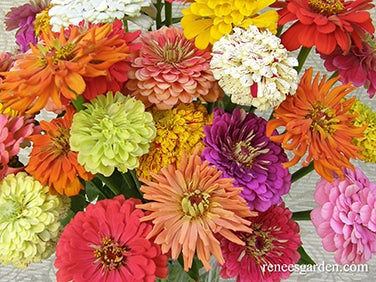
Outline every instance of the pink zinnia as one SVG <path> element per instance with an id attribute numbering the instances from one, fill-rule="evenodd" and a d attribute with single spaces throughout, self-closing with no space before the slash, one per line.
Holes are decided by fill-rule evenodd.
<path id="1" fill-rule="evenodd" d="M 368 180 L 368 179 L 358 167 L 354 171 L 344 168 L 345 177 L 343 180 L 337 178 L 331 183 L 323 179 L 316 185 L 315 200 L 318 205 L 311 213 L 311 220 L 315 227 L 318 234 L 322 239 L 322 244 L 325 250 L 329 252 L 335 252 L 335 261 L 340 264 L 361 264 L 371 259 L 372 254 L 376 252 L 376 184 Z"/>
<path id="2" fill-rule="evenodd" d="M 57 281 L 72 281 L 79 282 L 94 281 L 98 282 L 103 281 L 119 282 L 154 281 L 156 277 L 165 278 L 167 274 L 167 256 L 161 254 L 161 248 L 150 240 L 144 239 L 152 229 L 151 223 L 140 222 L 140 218 L 144 216 L 144 212 L 135 208 L 135 204 L 140 204 L 141 200 L 131 199 L 125 200 L 122 195 L 111 199 L 106 199 L 89 205 L 85 212 L 78 212 L 65 228 L 57 244 L 55 265 L 58 269 L 57 274 Z"/>
<path id="3" fill-rule="evenodd" d="M 132 68 L 128 74 L 129 78 L 126 87 L 130 94 L 143 101 L 146 106 L 156 105 L 158 109 L 170 109 L 178 103 L 190 103 L 197 97 L 209 102 L 213 102 L 217 100 L 222 93 L 210 69 L 211 54 L 209 49 L 204 50 L 200 50 L 196 48 L 193 40 L 188 40 L 184 37 L 183 30 L 178 27 L 172 26 L 170 27 L 162 27 L 161 29 L 143 34 L 141 40 L 143 46 L 132 62 Z"/>
<path id="4" fill-rule="evenodd" d="M 21 143 L 25 140 L 25 138 L 33 133 L 34 129 L 33 119 L 27 119 L 23 117 L 15 117 L 3 114 L 0 113 L 0 181 L 7 175 L 21 170 L 22 165 L 18 161 L 17 155 L 19 152 Z M 0 109 L 1 112 L 1 106 Z"/>
<path id="5" fill-rule="evenodd" d="M 238 237 L 245 242 L 244 246 L 236 244 L 224 238 L 221 241 L 221 246 L 225 262 L 222 267 L 220 274 L 222 278 L 231 278 L 236 277 L 237 282 L 260 281 L 277 281 L 288 278 L 291 272 L 285 271 L 277 271 L 283 269 L 280 265 L 292 265 L 298 262 L 300 256 L 297 250 L 301 245 L 298 224 L 291 220 L 292 214 L 290 210 L 286 208 L 282 204 L 271 206 L 266 212 L 260 212 L 256 218 L 252 218 L 251 228 L 253 229 L 253 233 L 246 233 L 242 232 L 238 233 Z M 272 268 L 274 271 L 267 270 Z"/>
<path id="6" fill-rule="evenodd" d="M 369 36 L 368 39 L 362 42 L 362 48 L 352 45 L 348 53 L 344 54 L 338 47 L 331 55 L 321 55 L 321 58 L 325 60 L 324 65 L 329 72 L 337 71 L 340 77 L 339 80 L 345 84 L 351 82 L 357 87 L 364 86 L 367 90 L 367 92 L 372 99 L 376 91 L 376 42 L 374 38 L 372 40 Z"/>

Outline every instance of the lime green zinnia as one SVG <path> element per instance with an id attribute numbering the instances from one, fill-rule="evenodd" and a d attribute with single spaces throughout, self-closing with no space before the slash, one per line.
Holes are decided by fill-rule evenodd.
<path id="1" fill-rule="evenodd" d="M 224 0 L 220 1 L 216 0 L 195 0 L 189 7 L 182 10 L 183 16 L 181 21 L 181 25 L 184 30 L 184 34 L 187 39 L 195 38 L 195 44 L 197 48 L 204 49 L 218 40 L 224 35 L 231 33 L 233 27 L 240 27 L 246 29 L 252 24 L 262 29 L 268 29 L 275 35 L 277 28 L 278 16 L 277 12 L 273 10 L 269 10 L 261 14 L 258 13 L 276 1 L 274 0 Z"/>
<path id="2" fill-rule="evenodd" d="M 54 251 L 61 228 L 60 219 L 66 215 L 67 207 L 59 195 L 53 195 L 49 193 L 49 188 L 45 186 L 24 172 L 19 172 L 17 175 L 10 174 L 0 182 L 0 263 L 5 265 L 10 264 L 19 268 L 24 268 L 33 262 L 39 262 L 43 259 L 47 259 Z"/>
<path id="3" fill-rule="evenodd" d="M 354 144 L 363 149 L 360 154 L 365 162 L 376 163 L 376 148 L 375 144 L 376 136 L 376 112 L 372 111 L 370 107 L 357 100 L 352 107 L 350 111 L 353 113 L 358 113 L 358 116 L 354 119 L 353 123 L 356 127 L 360 127 L 367 126 L 363 133 L 364 136 L 360 138 L 356 138 L 353 140 Z"/>
<path id="4" fill-rule="evenodd" d="M 148 152 L 149 144 L 156 135 L 156 130 L 152 115 L 145 111 L 144 104 L 134 98 L 117 93 L 108 92 L 106 96 L 102 95 L 98 96 L 89 103 L 84 104 L 86 109 L 80 111 L 74 115 L 71 130 L 70 144 L 71 150 L 78 152 L 78 162 L 88 171 L 94 174 L 99 172 L 105 176 L 110 176 L 116 167 L 121 172 L 125 172 L 129 169 L 133 169 L 139 166 L 139 157 Z"/>

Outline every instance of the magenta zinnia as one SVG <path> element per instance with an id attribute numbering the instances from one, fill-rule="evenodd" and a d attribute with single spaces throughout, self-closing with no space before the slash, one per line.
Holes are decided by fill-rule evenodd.
<path id="1" fill-rule="evenodd" d="M 325 250 L 329 252 L 335 252 L 335 261 L 340 264 L 359 264 L 364 263 L 371 259 L 372 255 L 376 253 L 376 183 L 371 182 L 358 167 L 354 170 L 344 169 L 345 178 L 342 180 L 338 177 L 331 183 L 323 179 L 316 185 L 316 191 L 314 197 L 318 206 L 311 212 L 311 220 L 315 227 L 318 234 L 322 239 L 322 244 Z"/>
<path id="2" fill-rule="evenodd" d="M 219 274 L 224 278 L 231 278 L 236 277 L 236 282 L 263 281 L 279 281 L 282 279 L 287 279 L 291 274 L 287 271 L 268 271 L 267 267 L 273 266 L 281 268 L 280 265 L 288 265 L 297 263 L 300 257 L 297 249 L 301 246 L 301 242 L 299 234 L 299 227 L 297 223 L 291 220 L 292 214 L 283 204 L 279 206 L 275 205 L 271 207 L 266 211 L 259 214 L 256 218 L 252 218 L 251 228 L 253 229 L 253 233 L 244 233 L 242 232 L 237 234 L 240 239 L 246 243 L 242 245 L 235 244 L 224 238 L 220 241 L 225 262 Z"/>
<path id="3" fill-rule="evenodd" d="M 160 246 L 145 238 L 153 227 L 149 223 L 139 221 L 145 214 L 134 206 L 142 201 L 133 199 L 125 200 L 123 196 L 118 196 L 114 198 L 102 200 L 87 207 L 85 212 L 78 212 L 65 228 L 57 244 L 55 266 L 57 270 L 57 281 L 70 281 L 81 282 L 94 281 L 98 282 L 105 281 L 117 282 L 154 281 L 156 277 L 165 278 L 167 274 L 167 256 L 161 254 Z"/>
<path id="4" fill-rule="evenodd" d="M 200 50 L 195 47 L 193 40 L 188 40 L 184 37 L 182 29 L 177 27 L 164 27 L 156 31 L 146 33 L 140 38 L 143 46 L 140 50 L 138 55 L 133 59 L 131 71 L 128 73 L 129 81 L 126 85 L 131 95 L 143 101 L 146 106 L 156 105 L 160 109 L 170 109 L 175 105 L 179 103 L 189 103 L 198 98 L 205 100 L 203 101 L 213 102 L 217 100 L 221 94 L 220 89 L 210 69 L 210 63 L 211 57 L 209 49 L 204 50 Z"/>
<path id="5" fill-rule="evenodd" d="M 245 245 L 234 233 L 235 231 L 249 232 L 253 231 L 249 228 L 250 221 L 244 219 L 255 215 L 248 208 L 244 199 L 239 196 L 241 188 L 234 188 L 232 178 L 221 178 L 221 172 L 207 162 L 202 162 L 196 149 L 193 154 L 188 157 L 185 153 L 179 165 L 170 165 L 163 169 L 157 174 L 151 174 L 155 181 L 149 181 L 145 179 L 141 179 L 146 185 L 141 187 L 145 199 L 151 202 L 137 206 L 150 212 L 141 220 L 145 221 L 151 220 L 154 225 L 153 229 L 147 238 L 155 238 L 154 242 L 161 245 L 163 253 L 171 252 L 172 259 L 177 259 L 181 252 L 184 262 L 184 270 L 187 271 L 191 268 L 195 252 L 206 270 L 210 269 L 209 261 L 212 254 L 220 263 L 224 262 L 221 252 L 220 243 L 216 236 L 220 235 L 237 244 Z"/>

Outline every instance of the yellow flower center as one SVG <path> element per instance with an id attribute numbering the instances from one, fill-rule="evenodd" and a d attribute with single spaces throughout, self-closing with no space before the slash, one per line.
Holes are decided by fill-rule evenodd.
<path id="1" fill-rule="evenodd" d="M 94 263 L 100 263 L 105 270 L 109 271 L 118 269 L 126 264 L 126 253 L 130 250 L 125 246 L 119 244 L 112 239 L 111 238 L 103 237 L 101 246 L 92 246 L 95 248 L 94 252 L 94 256 L 96 259 Z"/>
<path id="2" fill-rule="evenodd" d="M 235 144 L 232 151 L 232 156 L 235 161 L 245 166 L 250 168 L 253 164 L 253 160 L 259 155 L 267 153 L 270 150 L 267 148 L 261 150 L 260 147 L 252 147 L 251 142 L 255 135 L 252 132 L 247 139 L 243 141 L 241 141 Z M 259 146 L 262 146 L 264 144 L 259 144 Z"/>
<path id="3" fill-rule="evenodd" d="M 339 0 L 310 0 L 309 3 L 310 8 L 311 6 L 311 10 L 315 12 L 326 16 L 335 15 L 339 13 L 344 10 L 344 6 L 342 2 Z"/>
<path id="4" fill-rule="evenodd" d="M 182 61 L 190 56 L 195 52 L 191 45 L 193 44 L 189 41 L 181 39 L 179 40 L 177 39 L 172 42 L 168 42 L 161 46 L 155 41 L 150 42 L 152 49 L 153 53 L 160 58 L 160 60 L 166 63 L 171 64 L 182 62 Z"/>
<path id="5" fill-rule="evenodd" d="M 181 206 L 183 211 L 186 216 L 192 217 L 194 218 L 199 217 L 205 214 L 209 207 L 209 201 L 210 195 L 199 190 L 196 190 L 192 192 L 188 192 L 184 193 L 184 197 L 181 202 Z"/>
<path id="6" fill-rule="evenodd" d="M 273 246 L 272 241 L 269 237 L 269 233 L 265 231 L 260 230 L 262 225 L 258 224 L 254 224 L 252 227 L 254 231 L 253 232 L 252 234 L 243 237 L 242 239 L 246 244 L 245 251 L 242 255 L 248 255 L 252 257 L 258 264 L 265 263 L 264 261 L 263 263 L 263 255 L 267 254 L 271 249 Z"/>
<path id="7" fill-rule="evenodd" d="M 57 152 L 65 154 L 69 152 L 70 151 L 70 147 L 69 142 L 70 135 L 69 130 L 71 129 L 67 128 L 59 127 L 56 133 L 52 133 L 55 135 L 52 137 L 52 141 L 55 147 Z"/>
<path id="8" fill-rule="evenodd" d="M 336 111 L 334 109 L 327 107 L 328 108 L 324 108 L 322 105 L 320 101 L 316 102 L 313 108 L 310 113 L 305 117 L 308 119 L 312 119 L 311 129 L 314 131 L 324 132 L 329 134 L 333 134 L 335 132 L 335 128 L 332 126 L 339 122 L 335 115 Z"/>

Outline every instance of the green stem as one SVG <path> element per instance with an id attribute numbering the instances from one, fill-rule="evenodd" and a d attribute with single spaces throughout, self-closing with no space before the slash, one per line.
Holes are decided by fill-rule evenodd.
<path id="1" fill-rule="evenodd" d="M 142 195 L 138 188 L 136 183 L 135 183 L 130 171 L 129 171 L 125 173 L 122 173 L 123 178 L 126 184 L 126 187 L 124 187 L 123 192 L 127 199 L 128 198 L 135 198 L 142 199 Z"/>
<path id="2" fill-rule="evenodd" d="M 312 210 L 307 210 L 305 211 L 293 212 L 292 219 L 292 220 L 296 221 L 301 220 L 310 220 L 310 214 Z"/>
<path id="3" fill-rule="evenodd" d="M 156 5 L 155 3 L 156 10 L 157 8 L 156 21 L 156 28 L 159 29 L 161 28 L 163 24 L 162 23 L 161 14 L 162 6 L 163 8 L 162 0 L 157 0 Z"/>
<path id="4" fill-rule="evenodd" d="M 308 166 L 304 167 L 301 168 L 292 174 L 291 183 L 293 183 L 295 182 L 309 173 L 314 170 L 314 164 L 312 160 L 311 162 Z"/>
<path id="5" fill-rule="evenodd" d="M 165 1 L 164 6 L 165 4 L 165 24 L 166 26 L 170 26 L 172 23 L 172 3 Z"/>
<path id="6" fill-rule="evenodd" d="M 85 103 L 84 99 L 82 95 L 78 95 L 76 99 L 71 101 L 73 102 L 72 103 L 75 109 L 78 111 L 82 110 L 84 108 L 83 104 Z"/>
<path id="7" fill-rule="evenodd" d="M 301 48 L 297 58 L 298 60 L 299 65 L 295 68 L 299 74 L 309 54 L 312 48 L 302 47 Z"/>

